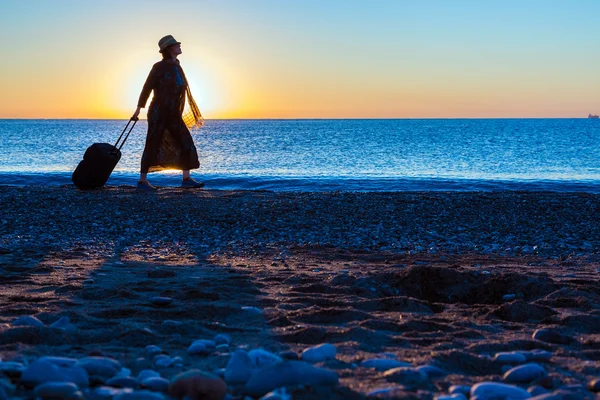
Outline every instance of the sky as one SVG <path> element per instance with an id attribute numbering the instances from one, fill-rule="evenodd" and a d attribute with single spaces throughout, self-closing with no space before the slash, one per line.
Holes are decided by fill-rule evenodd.
<path id="1" fill-rule="evenodd" d="M 160 60 L 157 41 L 168 33 L 183 43 L 180 59 L 195 99 L 206 118 L 558 118 L 585 117 L 590 113 L 600 114 L 600 0 L 131 0 L 1 0 L 0 5 L 0 34 L 5 47 L 4 60 L 0 65 L 0 118 L 128 118 L 134 111 L 141 88 L 153 63 Z"/>

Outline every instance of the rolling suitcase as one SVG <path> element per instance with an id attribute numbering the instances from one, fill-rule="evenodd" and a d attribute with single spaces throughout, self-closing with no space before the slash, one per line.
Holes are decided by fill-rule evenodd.
<path id="1" fill-rule="evenodd" d="M 118 139 L 114 146 L 107 143 L 95 143 L 86 150 L 82 160 L 78 165 L 72 175 L 72 181 L 78 188 L 83 190 L 98 188 L 104 186 L 121 157 L 121 149 L 135 125 L 138 119 L 130 119 Z M 132 120 L 133 123 L 127 134 L 123 137 Z M 122 138 L 122 142 L 118 145 Z"/>

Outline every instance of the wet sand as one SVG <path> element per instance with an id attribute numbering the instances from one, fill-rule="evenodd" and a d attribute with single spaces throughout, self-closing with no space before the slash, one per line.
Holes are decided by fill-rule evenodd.
<path id="1" fill-rule="evenodd" d="M 225 351 L 199 356 L 186 353 L 191 342 L 224 333 L 231 335 L 231 347 L 262 348 L 274 353 L 289 350 L 299 353 L 310 346 L 331 342 L 337 349 L 336 359 L 317 364 L 339 373 L 340 381 L 336 387 L 299 387 L 290 389 L 297 398 L 364 398 L 375 389 L 390 388 L 384 398 L 429 398 L 446 393 L 451 385 L 470 385 L 483 381 L 501 381 L 508 364 L 492 360 L 497 352 L 543 349 L 551 353 L 550 360 L 537 361 L 548 375 L 519 385 L 525 389 L 536 386 L 552 391 L 586 384 L 600 375 L 600 256 L 600 225 L 596 221 L 600 196 L 585 194 L 511 193 L 293 193 L 162 190 L 154 194 L 136 192 L 132 188 L 122 187 L 83 193 L 71 187 L 47 188 L 1 188 L 0 228 L 0 358 L 28 362 L 42 355 L 82 356 L 103 355 L 117 359 L 134 373 L 153 364 L 144 355 L 146 345 L 159 345 L 167 355 L 182 357 L 182 365 L 159 370 L 166 379 L 191 367 L 213 372 L 225 367 L 231 355 Z M 420 382 L 390 381 L 382 372 L 360 366 L 361 361 L 384 357 L 416 365 L 436 365 L 445 373 Z M 45 324 L 43 328 L 11 326 L 16 317 L 35 316 Z M 76 329 L 62 330 L 48 327 L 65 315 Z M 161 306 L 151 302 L 156 295 L 171 298 L 173 303 Z M 532 336 L 538 328 L 557 333 L 546 338 Z M 17 384 L 14 395 L 27 396 Z M 241 393 L 231 386 L 233 399 Z M 244 307 L 258 307 L 260 315 Z"/>

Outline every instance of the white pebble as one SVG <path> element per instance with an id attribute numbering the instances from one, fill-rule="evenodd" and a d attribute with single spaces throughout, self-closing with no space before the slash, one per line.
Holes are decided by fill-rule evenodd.
<path id="1" fill-rule="evenodd" d="M 301 356 L 302 360 L 313 363 L 336 359 L 335 358 L 337 353 L 336 347 L 331 344 L 325 343 L 320 345 L 311 347 L 304 350 Z"/>

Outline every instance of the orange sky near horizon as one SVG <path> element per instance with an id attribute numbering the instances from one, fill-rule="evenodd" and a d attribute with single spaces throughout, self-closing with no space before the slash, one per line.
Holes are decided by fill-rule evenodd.
<path id="1" fill-rule="evenodd" d="M 600 35 L 600 29 L 592 14 L 600 14 L 600 2 L 581 0 L 566 2 L 533 0 L 490 2 L 425 0 L 421 3 L 377 0 L 370 2 L 257 0 L 252 3 L 232 0 L 191 2 L 184 0 L 172 2 L 168 10 L 160 9 L 161 2 L 150 0 L 83 2 L 68 0 L 19 2 L 8 0 L 2 5 L 0 31 L 7 42 L 16 44 L 9 60 L 0 66 L 0 118 L 128 118 L 134 111 L 142 85 L 153 63 L 159 60 L 157 41 L 163 34 L 173 34 L 182 44 L 181 62 L 192 87 L 192 93 L 206 118 L 554 118 L 586 117 L 588 113 L 600 113 L 600 59 L 595 42 Z"/>

